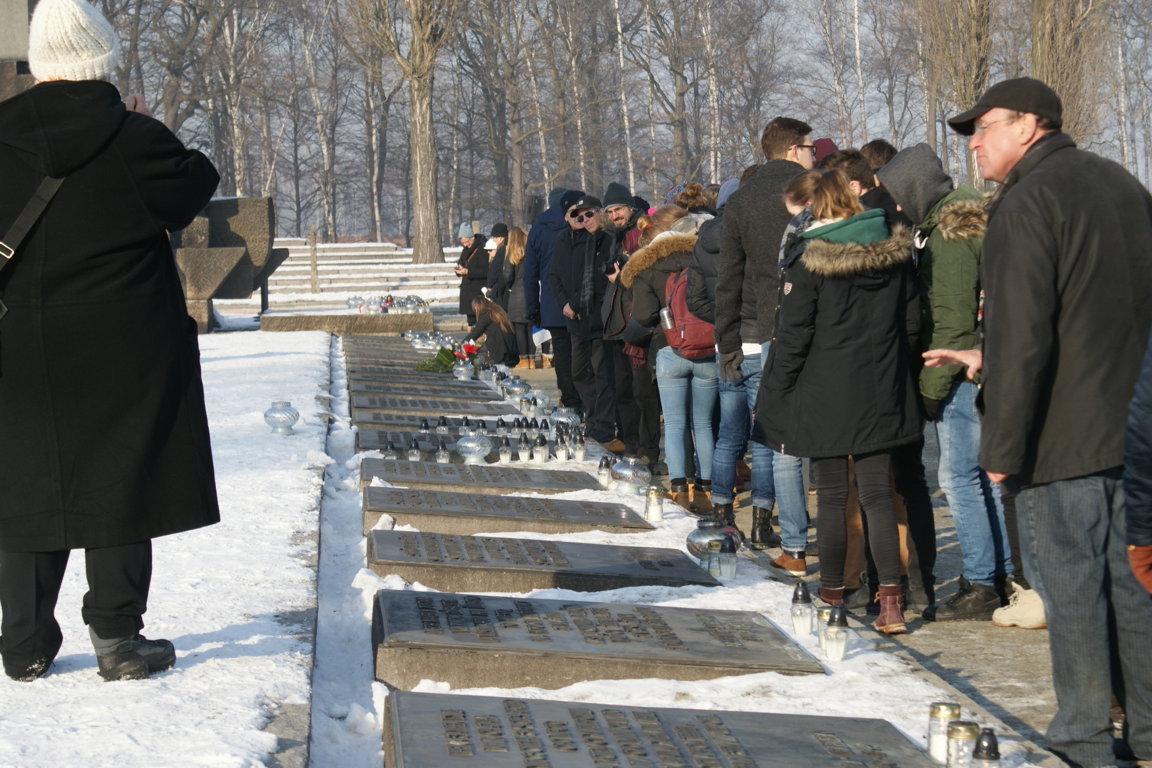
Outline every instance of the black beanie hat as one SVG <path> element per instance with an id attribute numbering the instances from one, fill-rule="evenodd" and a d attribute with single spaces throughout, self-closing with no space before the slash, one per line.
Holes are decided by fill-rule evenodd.
<path id="1" fill-rule="evenodd" d="M 584 192 L 581 190 L 567 190 L 560 199 L 560 203 L 561 209 L 565 212 L 584 196 Z"/>
<path id="2" fill-rule="evenodd" d="M 617 182 L 610 182 L 607 187 L 603 197 L 603 206 L 607 208 L 617 205 L 633 206 L 633 199 L 630 191 L 624 185 Z"/>

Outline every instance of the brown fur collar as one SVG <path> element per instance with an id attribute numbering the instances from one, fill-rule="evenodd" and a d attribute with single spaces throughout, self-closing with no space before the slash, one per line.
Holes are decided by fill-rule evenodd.
<path id="1" fill-rule="evenodd" d="M 907 227 L 897 226 L 887 239 L 869 244 L 847 243 L 836 243 L 816 238 L 809 241 L 801 258 L 806 268 L 812 273 L 827 277 L 839 277 L 890 270 L 911 260 L 911 236 Z"/>
<path id="2" fill-rule="evenodd" d="M 661 235 L 646 246 L 634 252 L 623 268 L 619 279 L 625 287 L 631 287 L 640 273 L 673 254 L 683 252 L 692 252 L 697 239 L 695 235 L 668 232 Z"/>
<path id="3" fill-rule="evenodd" d="M 938 213 L 936 217 L 936 225 L 942 236 L 947 240 L 960 240 L 972 237 L 983 237 L 987 224 L 986 200 L 962 199 L 944 206 Z"/>

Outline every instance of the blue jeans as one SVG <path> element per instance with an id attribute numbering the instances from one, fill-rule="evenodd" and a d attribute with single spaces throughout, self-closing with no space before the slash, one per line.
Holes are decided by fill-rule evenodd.
<path id="1" fill-rule="evenodd" d="M 1152 600 L 1133 576 L 1127 559 L 1125 513 L 1120 468 L 1091 475 L 1025 488 L 1016 497 L 1023 560 L 1026 573 L 1039 575 L 1031 585 L 1040 593 L 1045 606 L 1058 710 L 1046 732 L 1051 749 L 1069 762 L 1088 768 L 1114 765 L 1109 710 L 1113 692 L 1126 712 L 1125 734 L 1130 748 L 1142 759 L 1152 759 L 1152 664 L 1148 664 L 1149 640 L 1152 636 Z"/>
<path id="2" fill-rule="evenodd" d="M 777 506 L 783 549 L 801 552 L 806 550 L 808 525 L 807 499 L 803 478 L 801 458 L 782 454 L 760 443 L 752 442 L 752 498 L 754 506 L 771 509 L 774 500 Z M 771 342 L 761 344 L 761 356 L 746 355 L 742 366 L 745 407 L 749 414 L 754 414 L 763 363 L 767 360 Z M 720 440 L 724 440 L 726 414 L 722 388 L 721 401 L 722 416 Z M 727 488 L 734 484 L 734 457 L 731 466 Z M 715 474 L 712 499 L 716 500 L 719 474 Z M 771 476 L 761 470 L 771 466 Z M 748 432 L 746 422 L 744 433 L 746 441 Z M 719 464 L 714 456 L 713 467 Z"/>
<path id="3" fill-rule="evenodd" d="M 697 463 L 694 475 L 698 480 L 711 480 L 714 441 L 712 423 L 713 412 L 717 399 L 718 366 L 715 357 L 693 361 L 682 358 L 669 346 L 658 350 L 656 361 L 656 377 L 664 419 L 664 450 L 670 478 L 688 477 L 683 437 L 688 426 L 690 408 L 691 424 Z"/>
<path id="4" fill-rule="evenodd" d="M 736 465 L 748 446 L 752 411 L 759 386 L 763 357 L 758 355 L 745 355 L 741 366 L 742 378 L 736 382 L 719 381 L 718 385 L 721 417 L 712 463 L 713 502 L 719 504 L 733 503 L 735 499 Z M 763 445 L 753 442 L 751 448 L 751 494 L 753 506 L 771 510 L 775 502 L 775 492 L 772 471 L 772 450 Z"/>
<path id="5" fill-rule="evenodd" d="M 998 487 L 991 484 L 979 465 L 980 419 L 975 403 L 978 387 L 972 381 L 954 383 L 952 391 L 942 400 L 939 421 L 928 423 L 927 428 L 935 430 L 939 445 L 938 482 L 947 499 L 954 522 L 962 557 L 963 575 L 969 582 L 992 586 L 997 578 L 1012 574 L 1011 554 Z"/>

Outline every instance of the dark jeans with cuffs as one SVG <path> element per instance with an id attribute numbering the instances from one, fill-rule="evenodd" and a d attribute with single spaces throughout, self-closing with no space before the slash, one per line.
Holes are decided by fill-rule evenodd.
<path id="1" fill-rule="evenodd" d="M 1152 761 L 1152 665 L 1148 660 L 1152 627 L 1152 601 L 1132 573 L 1127 557 L 1122 467 L 1108 471 L 1024 488 L 1015 496 L 1024 568 L 1045 606 L 1058 710 L 1047 730 L 1049 748 L 1071 764 L 1091 768 L 1115 765 L 1110 714 L 1111 697 L 1115 695 L 1126 715 L 1125 738 L 1136 757 Z"/>

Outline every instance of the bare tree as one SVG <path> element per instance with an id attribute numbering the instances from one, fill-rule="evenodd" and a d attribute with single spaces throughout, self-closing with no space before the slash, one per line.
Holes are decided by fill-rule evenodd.
<path id="1" fill-rule="evenodd" d="M 377 47 L 396 62 L 408 85 L 409 95 L 409 137 L 414 229 L 413 246 L 415 263 L 435 263 L 443 260 L 440 241 L 435 137 L 432 120 L 432 106 L 437 59 L 445 43 L 450 39 L 464 9 L 464 0 L 399 0 L 395 2 L 379 2 L 375 0 L 349 0 L 351 20 L 371 36 Z"/>
<path id="2" fill-rule="evenodd" d="M 1110 89 L 1099 88 L 1099 76 L 1104 70 L 1110 57 L 1099 54 L 1112 48 L 1108 43 L 1111 8 L 1110 0 L 1031 0 L 1032 52 L 1032 74 L 1052 87 L 1061 97 L 1063 104 L 1063 129 L 1073 137 L 1081 139 L 1097 131 L 1098 109 Z"/>

